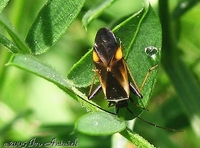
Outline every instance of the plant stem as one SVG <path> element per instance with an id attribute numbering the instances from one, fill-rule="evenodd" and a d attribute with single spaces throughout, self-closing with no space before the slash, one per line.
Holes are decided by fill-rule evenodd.
<path id="1" fill-rule="evenodd" d="M 185 109 L 187 115 L 191 122 L 194 121 L 193 119 L 195 116 L 199 118 L 200 118 L 200 110 L 199 106 L 200 102 L 199 95 L 200 97 L 200 87 L 196 82 L 191 72 L 182 60 L 177 52 L 177 40 L 172 36 L 176 36 L 172 33 L 176 33 L 177 32 L 172 32 L 171 23 L 170 16 L 169 18 L 168 0 L 160 0 L 159 3 L 159 13 L 162 26 L 163 35 L 162 52 L 162 56 L 161 60 L 162 64 L 172 83 L 176 91 L 179 96 L 181 104 L 182 104 Z M 195 131 L 198 129 L 194 129 L 194 131 L 199 132 L 200 132 L 200 131 Z"/>

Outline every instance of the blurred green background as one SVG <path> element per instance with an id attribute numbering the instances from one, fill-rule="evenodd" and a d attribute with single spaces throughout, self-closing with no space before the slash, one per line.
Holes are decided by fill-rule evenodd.
<path id="1" fill-rule="evenodd" d="M 187 0 L 183 1 L 177 0 L 171 0 L 164 2 L 151 0 L 151 4 L 160 18 L 161 22 L 164 23 L 163 28 L 163 52 L 161 65 L 159 71 L 157 83 L 152 98 L 148 107 L 149 111 L 145 111 L 141 116 L 144 119 L 156 124 L 177 129 L 182 129 L 186 132 L 172 132 L 162 129 L 156 128 L 137 120 L 133 128 L 137 132 L 151 143 L 158 147 L 172 147 L 195 148 L 200 147 L 200 98 L 199 94 L 200 86 L 200 26 L 200 4 L 194 0 Z M 97 137 L 82 134 L 74 131 L 74 124 L 78 118 L 87 113 L 86 109 L 73 99 L 66 94 L 53 84 L 43 79 L 15 67 L 5 66 L 12 54 L 4 46 L 0 45 L 0 148 L 5 142 L 12 141 L 29 141 L 33 138 L 37 138 L 37 142 L 47 142 L 56 137 L 56 141 L 74 142 L 77 137 L 79 147 L 102 147 L 103 144 L 106 147 L 113 147 L 113 136 Z M 38 56 L 38 58 L 53 66 L 61 75 L 65 77 L 72 65 L 78 61 L 93 45 L 94 38 L 97 30 L 101 27 L 109 26 L 116 20 L 141 9 L 147 1 L 129 0 L 118 0 L 112 5 L 99 17 L 90 23 L 86 31 L 83 29 L 81 20 L 83 16 L 92 6 L 97 5 L 102 0 L 87 0 L 82 10 L 77 18 L 70 26 L 66 32 L 58 42 L 46 53 Z M 30 0 L 29 1 L 21 0 L 14 1 L 10 0 L 3 12 L 10 20 L 22 38 L 25 38 L 30 27 L 46 0 Z M 1 34 L 6 34 L 3 27 L 0 27 Z M 131 144 L 124 144 L 128 147 L 135 147 Z"/>

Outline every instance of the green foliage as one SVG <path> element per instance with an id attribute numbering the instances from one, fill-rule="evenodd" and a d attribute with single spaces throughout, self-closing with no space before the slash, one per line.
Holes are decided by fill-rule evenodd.
<path id="1" fill-rule="evenodd" d="M 116 117 L 111 115 L 112 114 L 100 112 L 91 112 L 93 113 L 89 113 L 83 116 L 77 121 L 76 128 L 81 132 L 91 135 L 111 135 L 115 133 L 119 132 L 125 129 L 126 127 L 125 122 L 124 122 L 120 120 L 116 119 Z M 91 128 L 88 128 L 89 127 Z"/>
<path id="2" fill-rule="evenodd" d="M 9 0 L 1 0 L 0 3 L 0 12 L 5 8 Z"/>
<path id="3" fill-rule="evenodd" d="M 0 23 L 6 30 L 15 43 L 18 48 L 19 51 L 17 52 L 21 52 L 28 53 L 29 51 L 29 50 L 25 43 L 24 42 L 20 37 L 20 36 L 15 30 L 12 26 L 12 25 L 7 18 L 5 18 L 1 13 L 0 19 Z M 10 50 L 15 53 L 16 51 L 15 52 L 16 48 L 14 49 L 10 47 L 14 47 L 13 46 L 9 46 L 9 44 L 8 44 L 5 46 L 9 47 Z M 4 40 L 3 43 L 5 45 L 6 44 Z M 11 42 L 10 44 L 12 44 Z"/>
<path id="4" fill-rule="evenodd" d="M 54 139 L 58 142 L 62 141 L 72 145 L 78 142 L 78 147 L 98 147 L 102 145 L 109 147 L 126 143 L 126 139 L 137 147 L 188 147 L 199 147 L 200 119 L 199 98 L 200 94 L 199 59 L 200 52 L 199 35 L 199 19 L 192 19 L 199 14 L 199 7 L 196 0 L 185 0 L 175 4 L 160 0 L 157 6 L 162 27 L 152 7 L 148 5 L 142 9 L 144 3 L 139 2 L 110 0 L 93 2 L 81 0 L 66 1 L 56 0 L 26 2 L 22 0 L 20 2 L 0 0 L 0 43 L 4 46 L 0 46 L 0 143 L 1 147 L 9 141 L 23 141 L 29 142 L 35 138 L 37 142 L 44 144 Z M 142 90 L 143 99 L 139 99 L 132 93 L 133 102 L 129 101 L 129 108 L 133 113 L 132 115 L 126 108 L 118 110 L 120 114 L 116 115 L 114 109 L 106 107 L 108 103 L 100 94 L 94 98 L 94 102 L 87 99 L 87 95 L 94 76 L 91 49 L 98 28 L 110 26 L 117 38 L 121 43 L 125 60 L 139 88 L 140 87 L 148 70 L 155 65 L 160 65 L 151 72 Z M 162 129 L 154 128 L 147 124 L 137 120 L 132 128 L 129 124 L 137 116 L 156 124 L 168 127 L 185 130 L 185 132 L 168 132 Z M 56 87 L 29 74 L 28 72 L 38 76 L 56 85 Z M 122 135 L 121 139 L 116 139 L 116 133 Z M 18 143 L 17 147 L 26 143 Z M 98 79 L 94 87 L 99 84 Z M 141 108 L 146 107 L 149 112 Z M 21 71 L 13 67 L 23 69 Z M 87 34 L 82 26 L 88 31 Z M 158 74 L 157 84 L 155 81 Z M 180 139 L 175 141 L 171 139 Z"/>
<path id="5" fill-rule="evenodd" d="M 87 12 L 84 16 L 82 20 L 83 25 L 85 28 L 86 29 L 87 29 L 87 25 L 94 19 L 98 17 L 100 15 L 101 15 L 102 12 L 107 9 L 110 5 L 116 1 L 117 0 L 108 0 L 106 1 L 101 1 L 101 3 L 97 5 L 94 6 L 94 8 L 92 8 L 88 11 Z"/>
<path id="6" fill-rule="evenodd" d="M 75 18 L 76 18 L 84 4 L 84 0 L 65 1 L 49 0 L 41 10 L 38 15 L 29 31 L 28 36 L 27 34 L 26 41 L 27 43 L 31 49 L 32 53 L 36 54 L 40 54 L 46 52 L 49 48 L 50 47 L 57 42 L 61 35 L 65 33 L 66 30 Z"/>

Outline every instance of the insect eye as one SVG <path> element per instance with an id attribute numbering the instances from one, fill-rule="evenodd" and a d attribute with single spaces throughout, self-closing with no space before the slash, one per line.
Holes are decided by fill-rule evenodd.
<path id="1" fill-rule="evenodd" d="M 93 61 L 95 62 L 99 62 L 100 60 L 99 56 L 97 55 L 96 51 L 93 51 Z"/>
<path id="2" fill-rule="evenodd" d="M 115 54 L 115 59 L 119 60 L 122 59 L 123 56 L 121 46 L 117 49 L 117 50 Z"/>

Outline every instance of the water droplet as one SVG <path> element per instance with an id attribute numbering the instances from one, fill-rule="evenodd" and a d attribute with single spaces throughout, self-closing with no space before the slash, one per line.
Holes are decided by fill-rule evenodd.
<path id="1" fill-rule="evenodd" d="M 97 126 L 98 124 L 98 122 L 96 121 L 94 121 L 94 125 Z"/>
<path id="2" fill-rule="evenodd" d="M 146 47 L 145 50 L 146 54 L 152 58 L 155 59 L 156 57 L 157 52 L 158 54 L 158 49 L 157 48 L 153 46 L 148 46 L 150 47 Z"/>
<path id="3" fill-rule="evenodd" d="M 26 61 L 27 59 L 25 56 L 24 60 Z"/>
<path id="4" fill-rule="evenodd" d="M 183 2 L 180 4 L 180 8 L 184 9 L 186 6 L 187 8 L 188 2 Z"/>

